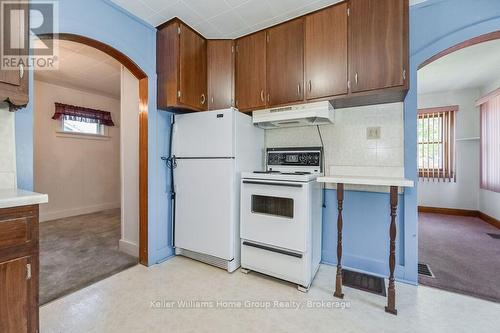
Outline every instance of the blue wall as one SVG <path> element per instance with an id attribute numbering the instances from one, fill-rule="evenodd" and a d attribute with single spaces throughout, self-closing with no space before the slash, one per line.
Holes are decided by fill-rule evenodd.
<path id="1" fill-rule="evenodd" d="M 416 129 L 417 99 L 417 70 L 419 65 L 432 56 L 450 47 L 474 37 L 487 33 L 500 30 L 500 0 L 430 0 L 410 8 L 410 90 L 405 101 L 405 170 L 407 178 L 416 180 L 417 160 L 417 133 Z M 382 275 L 386 275 L 388 271 L 388 229 L 389 195 L 360 192 L 346 192 L 345 207 L 344 265 L 360 270 Z M 411 283 L 417 283 L 418 243 L 417 200 L 417 188 L 406 190 L 404 196 L 400 196 L 400 204 L 404 205 L 399 210 L 397 252 L 398 257 L 396 271 L 396 278 Z M 335 227 L 336 207 L 335 191 L 327 190 L 326 195 L 327 207 L 324 212 L 323 243 L 323 262 L 336 264 L 336 231 Z"/>
<path id="2" fill-rule="evenodd" d="M 148 119 L 149 141 L 148 145 L 149 153 L 149 185 L 148 189 L 149 203 L 148 213 L 149 221 L 149 264 L 154 264 L 170 256 L 173 252 L 168 242 L 168 196 L 165 190 L 167 186 L 167 180 L 164 165 L 159 157 L 168 154 L 168 127 L 170 114 L 157 110 L 156 105 L 156 30 L 151 26 L 134 17 L 107 0 L 59 0 L 59 32 L 76 34 L 92 38 L 108 44 L 128 56 L 145 71 L 149 79 L 149 100 Z M 16 114 L 16 143 L 18 167 L 18 186 L 28 189 L 33 188 L 33 111 L 32 103 L 26 108 Z M 33 81 L 33 73 L 30 71 L 30 80 Z"/>
<path id="3" fill-rule="evenodd" d="M 166 169 L 159 156 L 167 156 L 170 114 L 156 110 L 155 29 L 131 16 L 106 0 L 60 0 L 60 32 L 75 33 L 99 40 L 114 47 L 130 57 L 148 74 L 150 91 L 149 102 L 149 241 L 150 265 L 163 260 L 174 253 L 169 245 L 171 240 L 170 208 L 167 190 L 168 184 Z M 498 0 L 431 0 L 410 8 L 410 81 L 411 88 L 405 101 L 405 161 L 406 177 L 416 181 L 416 146 L 417 72 L 418 65 L 435 54 L 458 43 L 485 33 L 500 30 L 500 4 Z M 389 208 L 389 194 L 346 191 L 345 205 L 345 238 L 344 264 L 353 268 L 387 276 Z M 397 261 L 396 278 L 411 283 L 417 283 L 418 242 L 417 223 L 417 188 L 408 190 L 401 196 L 398 217 Z M 33 183 L 32 109 L 31 105 L 26 109 L 16 114 L 16 129 L 18 168 L 18 185 L 30 189 Z M 327 207 L 324 212 L 324 227 L 323 262 L 336 264 L 336 234 L 335 230 L 336 212 L 335 190 L 326 190 Z"/>

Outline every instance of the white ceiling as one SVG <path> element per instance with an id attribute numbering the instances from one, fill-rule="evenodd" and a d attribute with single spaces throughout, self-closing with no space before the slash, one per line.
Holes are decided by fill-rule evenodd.
<path id="1" fill-rule="evenodd" d="M 176 16 L 207 38 L 235 38 L 270 26 L 341 1 L 342 0 L 111 0 L 153 26 L 157 26 Z"/>
<path id="2" fill-rule="evenodd" d="M 120 98 L 121 81 L 120 83 L 121 64 L 113 58 L 106 54 L 94 48 L 78 43 L 62 40 L 60 41 L 55 41 L 59 47 L 59 58 L 57 70 L 41 70 L 39 69 L 35 71 L 35 80 L 38 80 L 68 87 L 86 90 L 116 98 Z"/>
<path id="3" fill-rule="evenodd" d="M 136 16 L 156 27 L 174 17 L 179 18 L 207 38 L 234 38 L 251 33 L 330 5 L 342 0 L 111 0 Z M 411 6 L 428 0 L 410 0 Z"/>
<path id="4" fill-rule="evenodd" d="M 418 93 L 422 94 L 471 88 L 482 88 L 500 78 L 500 39 L 494 41 L 486 42 L 472 46 L 459 50 L 439 59 L 424 67 L 418 71 Z"/>

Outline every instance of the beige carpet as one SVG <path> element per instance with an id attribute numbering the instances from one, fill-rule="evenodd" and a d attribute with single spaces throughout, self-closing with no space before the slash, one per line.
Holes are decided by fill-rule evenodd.
<path id="1" fill-rule="evenodd" d="M 499 230 L 476 217 L 452 216 L 440 214 L 419 213 L 419 262 L 429 265 L 436 278 L 427 277 L 420 275 L 419 280 L 420 284 L 460 293 L 493 301 L 500 302 L 500 239 L 494 239 L 487 234 L 500 234 Z"/>
<path id="2" fill-rule="evenodd" d="M 40 223 L 40 305 L 44 304 L 80 289 L 137 264 L 137 259 L 118 250 L 118 245 L 121 233 L 120 218 L 120 210 L 118 209 Z"/>

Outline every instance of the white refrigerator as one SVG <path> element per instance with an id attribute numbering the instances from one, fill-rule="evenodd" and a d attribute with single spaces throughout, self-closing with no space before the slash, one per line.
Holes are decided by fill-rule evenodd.
<path id="1" fill-rule="evenodd" d="M 264 131 L 253 125 L 251 116 L 239 112 L 235 109 L 229 109 L 176 115 L 173 130 L 172 152 L 175 162 L 174 175 L 175 205 L 174 228 L 174 245 L 177 253 L 233 272 L 240 266 L 240 172 L 259 170 L 263 169 L 264 141 Z"/>

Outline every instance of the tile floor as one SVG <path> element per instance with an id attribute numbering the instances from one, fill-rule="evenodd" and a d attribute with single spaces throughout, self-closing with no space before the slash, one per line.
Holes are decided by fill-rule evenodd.
<path id="1" fill-rule="evenodd" d="M 253 273 L 245 275 L 238 271 L 230 275 L 216 268 L 181 257 L 175 257 L 164 263 L 150 268 L 136 266 L 70 295 L 41 307 L 40 314 L 41 332 L 235 332 L 458 332 L 497 332 L 500 325 L 500 304 L 422 286 L 418 287 L 402 284 L 397 284 L 398 317 L 384 313 L 385 298 L 345 287 L 345 299 L 344 308 L 335 308 L 337 300 L 332 295 L 336 268 L 322 265 L 309 292 L 305 294 L 298 292 L 292 285 Z M 207 301 L 198 309 L 178 309 L 183 306 L 177 301 L 197 301 Z M 304 307 L 299 309 L 283 308 L 296 302 Z M 244 308 L 248 301 L 257 301 L 252 308 Z M 283 301 L 282 308 L 274 307 L 274 301 Z M 220 308 L 240 304 L 243 308 Z M 311 309 L 311 303 L 322 308 Z"/>

